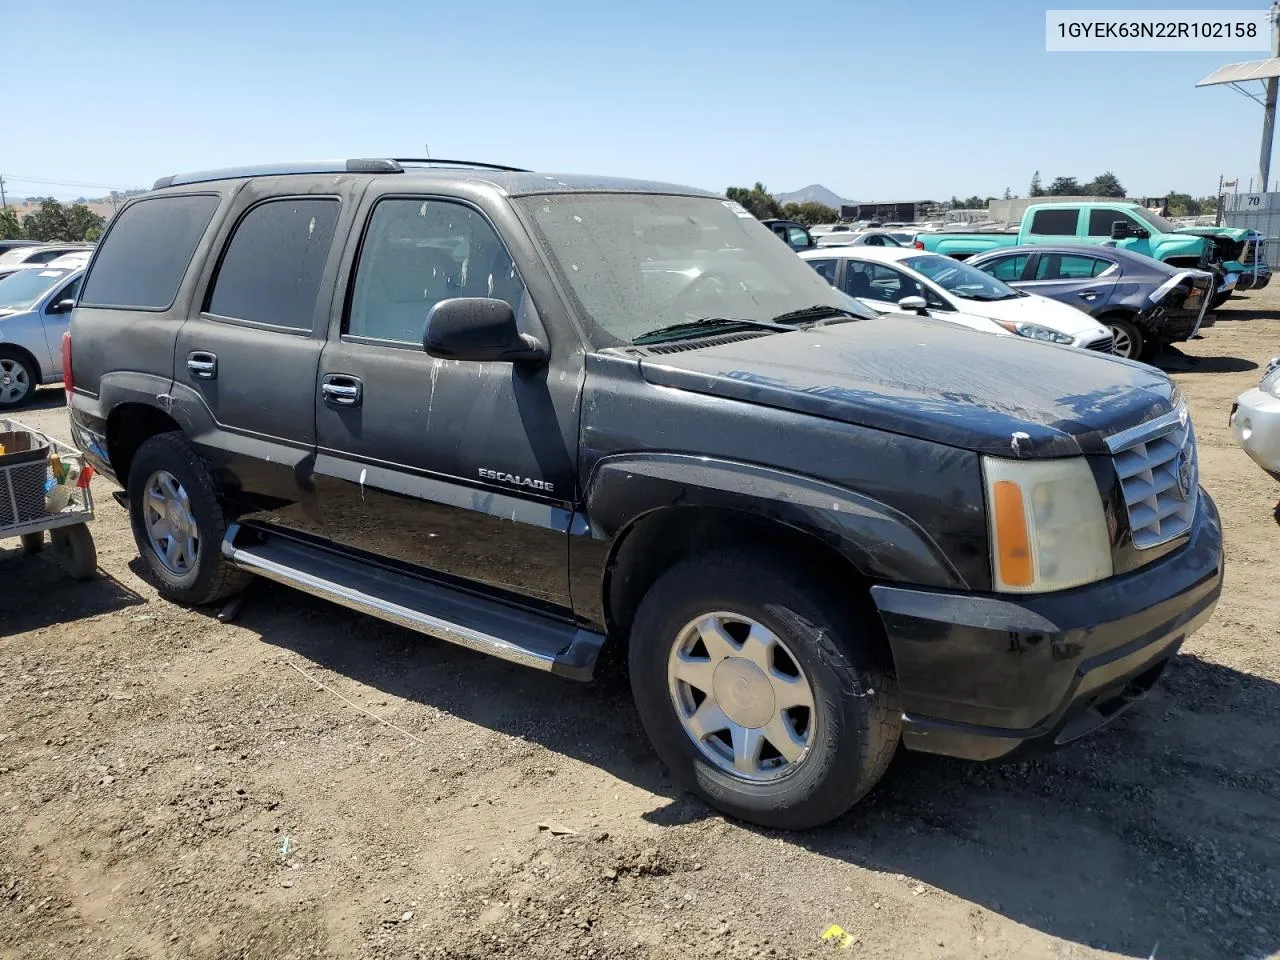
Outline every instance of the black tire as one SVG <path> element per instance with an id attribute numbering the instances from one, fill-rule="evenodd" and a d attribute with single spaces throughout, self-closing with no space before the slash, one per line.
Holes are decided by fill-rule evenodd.
<path id="1" fill-rule="evenodd" d="M 1139 327 L 1130 320 L 1120 317 L 1106 317 L 1101 321 L 1106 324 L 1112 332 L 1116 347 L 1115 355 L 1134 360 L 1142 359 L 1148 351 L 1148 338 Z M 1126 344 L 1122 352 L 1121 344 Z"/>
<path id="2" fill-rule="evenodd" d="M 38 373 L 30 359 L 18 351 L 11 348 L 0 347 L 0 385 L 7 377 L 15 380 L 22 379 L 27 387 L 20 395 L 10 399 L 5 398 L 8 389 L 0 388 L 0 412 L 16 410 L 28 404 L 33 399 L 40 382 Z"/>
<path id="3" fill-rule="evenodd" d="M 160 595 L 170 601 L 186 605 L 211 604 L 244 588 L 250 578 L 248 574 L 233 567 L 224 560 L 220 549 L 226 532 L 225 517 L 212 477 L 203 461 L 180 433 L 164 433 L 153 436 L 143 443 L 133 458 L 127 484 L 131 526 L 139 552 L 157 585 Z M 171 474 L 185 490 L 198 533 L 196 560 L 184 574 L 178 574 L 166 567 L 151 545 L 144 519 L 145 492 L 148 481 L 158 470 Z"/>
<path id="4" fill-rule="evenodd" d="M 86 524 L 82 523 L 50 530 L 50 538 L 54 555 L 67 574 L 73 579 L 81 581 L 91 579 L 96 575 L 97 567 L 96 547 L 91 533 Z"/>
<path id="5" fill-rule="evenodd" d="M 20 539 L 22 548 L 25 554 L 35 554 L 43 551 L 46 543 L 45 537 L 43 532 L 35 532 L 22 535 Z"/>
<path id="6" fill-rule="evenodd" d="M 756 553 L 712 553 L 680 563 L 663 574 L 646 593 L 635 618 L 630 636 L 629 663 L 633 697 L 650 740 L 675 779 L 715 807 L 736 818 L 776 829 L 807 829 L 833 820 L 859 801 L 882 777 L 900 742 L 901 719 L 896 684 L 887 667 L 878 625 L 864 625 L 830 593 L 813 584 L 804 574 Z M 810 681 L 815 707 L 809 723 L 814 724 L 809 752 L 794 771 L 771 781 L 755 782 L 729 774 L 707 758 L 683 727 L 669 691 L 666 665 L 682 627 L 712 610 L 741 614 L 767 627 L 783 642 Z"/>

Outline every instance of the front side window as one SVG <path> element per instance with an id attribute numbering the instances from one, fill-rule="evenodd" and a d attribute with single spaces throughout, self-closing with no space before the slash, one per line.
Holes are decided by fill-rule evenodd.
<path id="1" fill-rule="evenodd" d="M 68 284 L 53 297 L 49 301 L 48 306 L 53 306 L 66 300 L 74 300 L 77 296 L 83 280 L 83 274 Z"/>
<path id="2" fill-rule="evenodd" d="M 1035 280 L 1077 280 L 1095 277 L 1106 271 L 1112 264 L 1106 260 L 1087 256 L 1058 254 L 1043 254 L 1037 266 Z"/>
<path id="3" fill-rule="evenodd" d="M 1022 276 L 1029 258 L 1028 255 L 1017 255 L 1001 258 L 984 264 L 978 269 L 1004 282 L 1009 283 L 1020 280 Z"/>
<path id="4" fill-rule="evenodd" d="M 1035 235 L 1060 236 L 1075 236 L 1078 218 L 1078 208 L 1067 207 L 1065 208 L 1050 208 L 1038 210 L 1033 216 L 1030 233 Z"/>
<path id="5" fill-rule="evenodd" d="M 81 305 L 122 309 L 167 310 L 172 304 L 195 251 L 219 204 L 219 197 L 211 195 L 168 195 L 136 201 L 127 207 L 112 221 L 98 251 L 91 270 L 84 283 Z"/>
<path id="6" fill-rule="evenodd" d="M 665 326 L 706 318 L 728 318 L 769 321 L 778 316 L 820 305 L 869 316 L 869 312 L 841 294 L 785 246 L 779 244 L 755 218 L 736 213 L 730 203 L 716 198 L 634 193 L 583 193 L 534 195 L 516 201 L 528 219 L 587 327 L 588 337 L 596 348 L 623 345 Z"/>
<path id="7" fill-rule="evenodd" d="M 792 248 L 797 249 L 805 249 L 809 247 L 810 243 L 809 236 L 805 230 L 801 228 L 790 225 L 787 229 L 787 241 Z"/>
<path id="8" fill-rule="evenodd" d="M 504 299 L 519 314 L 525 288 L 509 254 L 492 226 L 477 210 L 459 203 L 439 200 L 384 199 L 375 206 L 361 250 L 345 332 L 351 336 L 396 342 L 422 344 L 427 316 L 433 306 L 441 300 L 458 297 Z"/>
<path id="9" fill-rule="evenodd" d="M 820 276 L 830 284 L 834 286 L 836 282 L 838 262 L 833 259 L 824 259 L 822 260 L 808 260 L 806 261 L 812 269 L 816 271 Z"/>
<path id="10" fill-rule="evenodd" d="M 1090 210 L 1089 221 L 1089 237 L 1110 237 L 1113 231 L 1113 224 L 1118 221 L 1127 223 L 1131 231 L 1144 226 L 1138 220 L 1126 213 L 1116 210 Z"/>
<path id="11" fill-rule="evenodd" d="M 322 277 L 334 233 L 341 204 L 334 198 L 287 198 L 260 203 L 243 216 L 226 248 L 213 285 L 206 310 L 212 315 L 299 330 L 311 330 Z"/>
<path id="12" fill-rule="evenodd" d="M 851 260 L 846 263 L 845 282 L 845 292 L 852 296 L 879 302 L 895 304 L 904 298 L 924 296 L 920 282 L 886 265 Z"/>

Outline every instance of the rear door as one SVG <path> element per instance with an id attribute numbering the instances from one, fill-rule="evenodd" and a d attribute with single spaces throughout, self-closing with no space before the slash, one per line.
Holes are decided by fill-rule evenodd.
<path id="1" fill-rule="evenodd" d="M 1038 253 L 1028 272 L 1028 280 L 1017 285 L 1023 290 L 1066 303 L 1088 312 L 1105 306 L 1121 273 L 1116 261 L 1101 255 L 1049 252 Z"/>
<path id="2" fill-rule="evenodd" d="M 340 247 L 334 237 L 343 237 L 363 181 L 348 177 L 290 177 L 250 181 L 238 194 L 215 239 L 192 304 L 192 312 L 178 334 L 174 360 L 176 405 L 185 412 L 187 436 L 207 459 L 226 494 L 275 513 L 275 519 L 285 523 L 302 496 L 315 446 L 314 387 L 316 368 L 323 347 Z"/>
<path id="3" fill-rule="evenodd" d="M 576 493 L 578 398 L 583 379 L 582 346 L 549 283 L 526 233 L 507 204 L 483 196 L 455 197 L 397 194 L 395 182 L 379 182 L 370 190 L 361 215 L 362 242 L 342 271 L 348 289 L 318 369 L 316 485 L 327 536 L 340 545 L 447 579 L 454 578 L 514 600 L 566 611 L 570 605 L 567 568 L 568 534 Z M 551 361 L 541 366 L 434 359 L 423 351 L 426 314 L 441 299 L 460 296 L 497 298 L 511 303 L 521 328 L 550 346 Z M 545 286 L 537 304 L 525 279 L 533 271 Z"/>

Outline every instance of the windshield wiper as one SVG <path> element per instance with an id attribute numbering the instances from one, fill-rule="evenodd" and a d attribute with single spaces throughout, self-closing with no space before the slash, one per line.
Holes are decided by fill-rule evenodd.
<path id="1" fill-rule="evenodd" d="M 831 305 L 818 304 L 779 314 L 772 319 L 774 323 L 792 322 L 825 317 L 841 317 L 855 319 L 865 319 L 860 315 L 847 309 Z"/>
<path id="2" fill-rule="evenodd" d="M 639 345 L 669 339 L 682 339 L 670 335 L 687 332 L 687 336 L 699 336 L 711 329 L 726 326 L 751 327 L 786 332 L 794 331 L 794 327 L 772 322 L 741 318 L 705 317 L 692 321 L 669 325 L 652 330 L 633 338 L 632 344 Z"/>

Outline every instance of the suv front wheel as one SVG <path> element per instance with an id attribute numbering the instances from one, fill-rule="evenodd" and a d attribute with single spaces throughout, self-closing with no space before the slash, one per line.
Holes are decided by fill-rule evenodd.
<path id="1" fill-rule="evenodd" d="M 897 748 L 901 719 L 894 680 L 874 656 L 876 638 L 825 591 L 804 579 L 803 575 L 755 554 L 722 554 L 690 559 L 663 574 L 647 593 L 636 615 L 630 639 L 629 660 L 633 696 L 648 734 L 673 776 L 712 805 L 737 818 L 770 827 L 801 829 L 831 821 L 854 804 L 878 782 Z"/>
<path id="2" fill-rule="evenodd" d="M 211 603 L 243 588 L 249 576 L 227 564 L 220 551 L 227 526 L 214 483 L 204 462 L 179 433 L 163 433 L 149 438 L 137 451 L 130 467 L 127 486 L 131 524 L 138 550 L 164 598 L 181 604 L 196 605 Z"/>

